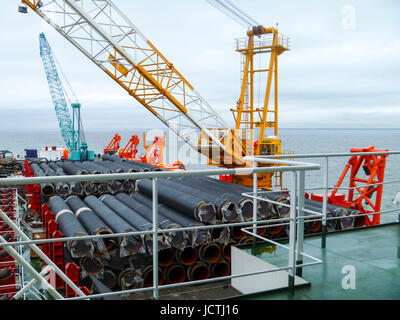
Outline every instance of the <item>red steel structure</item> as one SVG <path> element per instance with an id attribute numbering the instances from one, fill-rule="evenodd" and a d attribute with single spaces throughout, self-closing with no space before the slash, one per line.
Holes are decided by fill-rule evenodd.
<path id="1" fill-rule="evenodd" d="M 112 139 L 109 144 L 104 150 L 104 154 L 113 153 L 117 153 L 119 149 L 119 143 L 121 139 L 121 136 L 117 133 Z"/>
<path id="2" fill-rule="evenodd" d="M 350 158 L 332 192 L 328 194 L 328 203 L 358 210 L 363 214 L 380 212 L 383 188 L 384 176 L 386 164 L 386 159 L 388 155 L 365 155 L 353 156 Z M 378 150 L 373 146 L 369 146 L 365 148 L 352 148 L 351 152 L 355 153 L 370 152 L 386 152 L 389 150 Z M 365 225 L 369 226 L 380 224 L 380 214 L 374 214 L 372 220 L 369 216 L 365 216 Z M 344 180 L 349 172 L 349 189 L 346 200 L 346 195 L 338 192 Z M 312 200 L 322 201 L 323 195 L 312 194 Z M 359 177 L 359 171 L 362 166 L 365 177 Z"/>

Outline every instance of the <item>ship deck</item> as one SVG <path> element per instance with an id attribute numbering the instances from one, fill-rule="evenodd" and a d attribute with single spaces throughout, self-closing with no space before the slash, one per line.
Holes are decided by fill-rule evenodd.
<path id="1" fill-rule="evenodd" d="M 295 289 L 294 296 L 286 290 L 267 293 L 261 293 L 239 297 L 253 300 L 259 299 L 300 300 L 364 300 L 368 299 L 377 300 L 395 300 L 400 299 L 400 224 L 387 224 L 360 230 L 355 230 L 328 234 L 326 250 L 321 248 L 321 238 L 317 236 L 305 238 L 303 251 L 319 259 L 324 260 L 322 264 L 304 267 L 302 277 L 312 285 Z M 264 260 L 277 265 L 287 263 L 287 253 L 278 249 L 274 253 L 263 252 L 257 255 Z M 341 273 L 345 266 L 354 267 L 355 275 L 355 288 L 344 289 L 341 282 L 349 273 Z M 252 248 L 246 248 L 250 253 Z"/>
<path id="2" fill-rule="evenodd" d="M 229 284 L 228 280 L 207 284 L 187 286 L 160 291 L 160 300 L 190 300 L 194 299 L 209 300 L 231 299 L 248 300 L 393 300 L 400 299 L 400 224 L 393 223 L 378 226 L 327 234 L 327 245 L 325 249 L 321 249 L 321 236 L 307 236 L 304 241 L 304 252 L 322 260 L 323 263 L 303 268 L 302 277 L 311 284 L 296 286 L 294 296 L 286 289 L 247 295 L 243 295 Z M 240 245 L 239 248 L 257 256 L 257 257 L 277 266 L 287 265 L 287 251 L 278 247 L 271 248 L 263 243 L 254 245 Z M 355 289 L 343 289 L 342 284 L 343 278 L 348 275 L 342 271 L 347 265 L 355 268 Z M 152 292 L 130 295 L 128 299 L 152 299 Z"/>

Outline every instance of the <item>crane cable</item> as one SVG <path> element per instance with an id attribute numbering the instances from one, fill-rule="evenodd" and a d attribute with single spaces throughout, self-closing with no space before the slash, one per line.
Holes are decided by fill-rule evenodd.
<path id="1" fill-rule="evenodd" d="M 235 5 L 229 0 L 206 0 L 208 3 L 212 5 L 219 10 L 230 17 L 243 26 L 247 28 L 250 28 L 256 25 L 260 25 L 257 21 L 252 18 L 241 9 Z"/>

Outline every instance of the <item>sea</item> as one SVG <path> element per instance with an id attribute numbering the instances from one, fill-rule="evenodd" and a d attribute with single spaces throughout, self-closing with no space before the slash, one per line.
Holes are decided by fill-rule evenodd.
<path id="1" fill-rule="evenodd" d="M 368 146 L 373 146 L 377 149 L 393 151 L 400 151 L 400 130 L 392 129 L 286 129 L 282 128 L 279 132 L 279 137 L 282 141 L 282 150 L 298 154 L 333 153 L 348 153 L 353 148 L 364 148 Z M 24 149 L 38 149 L 47 146 L 65 147 L 59 131 L 55 130 L 34 131 L 0 132 L 0 149 L 5 149 L 13 152 L 15 156 L 24 157 Z M 387 159 L 385 174 L 385 182 L 394 182 L 383 186 L 382 211 L 387 211 L 397 209 L 392 200 L 400 190 L 400 155 L 389 155 Z M 117 131 L 105 130 L 89 130 L 85 132 L 85 138 L 90 150 L 94 150 L 96 154 L 101 154 Z M 124 146 L 133 134 L 137 134 L 140 140 L 138 151 L 139 156 L 144 155 L 143 140 L 143 133 L 146 133 L 146 145 L 151 144 L 154 136 L 166 133 L 168 138 L 168 131 L 161 129 L 147 129 L 119 130 L 118 133 L 121 137 L 120 147 Z M 173 155 L 180 155 L 179 159 L 184 163 L 187 169 L 199 169 L 207 167 L 204 160 L 198 158 L 197 153 L 188 148 L 184 147 L 184 143 L 177 141 L 177 148 L 181 151 Z M 350 157 L 329 158 L 329 172 L 328 176 L 329 186 L 335 186 Z M 322 169 L 318 171 L 311 171 L 306 173 L 306 188 L 323 187 L 323 173 Z M 395 222 L 399 220 L 399 211 L 381 215 L 381 223 Z M 323 159 L 315 158 L 298 160 L 306 162 L 319 163 L 323 169 Z M 170 157 L 171 150 L 167 139 L 166 162 L 170 163 L 175 160 Z M 290 187 L 290 178 L 286 172 L 283 177 L 283 186 Z M 348 178 L 342 182 L 342 187 L 348 187 Z M 364 177 L 362 168 L 359 170 L 360 177 Z M 321 193 L 322 191 L 315 190 L 307 192 Z M 347 193 L 347 189 L 340 192 Z"/>

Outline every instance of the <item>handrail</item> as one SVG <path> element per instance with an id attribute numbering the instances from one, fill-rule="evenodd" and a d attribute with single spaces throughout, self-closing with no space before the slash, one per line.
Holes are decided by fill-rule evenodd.
<path id="1" fill-rule="evenodd" d="M 9 178 L 0 178 L 0 185 L 18 185 L 63 182 L 90 182 L 116 180 L 131 179 L 145 179 L 162 178 L 195 176 L 232 175 L 245 175 L 257 173 L 274 172 L 281 172 L 303 170 L 319 170 L 321 165 L 301 162 L 292 162 L 281 160 L 271 160 L 267 163 L 278 164 L 283 165 L 279 167 L 246 168 L 228 169 L 193 170 L 187 171 L 163 171 L 145 172 L 123 173 L 98 174 L 78 175 L 54 176 L 29 177 Z"/>

